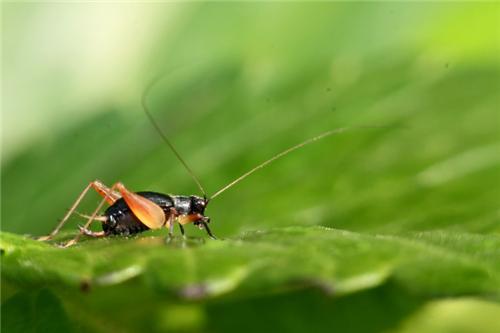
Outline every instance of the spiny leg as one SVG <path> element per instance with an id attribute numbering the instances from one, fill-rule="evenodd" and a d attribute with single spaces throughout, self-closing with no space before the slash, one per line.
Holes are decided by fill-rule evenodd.
<path id="1" fill-rule="evenodd" d="M 102 207 L 106 201 L 106 200 L 107 199 L 103 198 L 96 209 L 93 213 L 89 218 L 86 223 L 83 227 L 80 227 L 80 231 L 83 229 L 88 229 L 91 223 L 94 221 L 97 214 Z M 73 245 L 76 244 L 82 235 L 81 231 L 79 234 L 74 237 L 74 238 L 62 246 L 64 247 L 68 247 Z"/>
<path id="2" fill-rule="evenodd" d="M 89 227 L 91 223 L 95 220 L 96 220 L 97 216 L 98 213 L 103 206 L 105 202 L 109 200 L 109 196 L 105 196 L 101 201 L 90 217 L 88 219 L 86 223 L 83 227 L 80 227 L 80 233 L 74 237 L 74 238 L 62 246 L 64 247 L 68 247 L 73 245 L 77 243 L 81 236 L 83 235 L 82 230 L 88 230 Z M 112 194 L 118 183 L 115 183 L 109 190 Z"/>
<path id="3" fill-rule="evenodd" d="M 119 197 L 119 193 L 114 191 L 105 186 L 102 182 L 96 180 L 89 183 L 81 193 L 66 214 L 61 220 L 54 230 L 50 234 L 46 236 L 39 237 L 38 240 L 42 241 L 49 240 L 55 236 L 65 224 L 69 218 L 74 212 L 85 196 L 91 188 L 92 188 L 101 195 L 104 196 L 104 200 L 111 204 L 115 202 Z"/>
<path id="4" fill-rule="evenodd" d="M 186 238 L 185 232 L 183 227 L 179 222 L 178 226 L 179 225 L 180 230 L 183 237 L 184 238 Z"/>

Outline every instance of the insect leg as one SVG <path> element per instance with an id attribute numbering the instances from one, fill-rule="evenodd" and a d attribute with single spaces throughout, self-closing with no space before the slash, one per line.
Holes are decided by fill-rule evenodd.
<path id="1" fill-rule="evenodd" d="M 71 240 L 64 244 L 64 247 L 68 247 L 77 243 L 83 233 L 82 234 L 82 229 L 88 229 L 90 225 L 96 218 L 98 213 L 103 206 L 105 202 L 109 200 L 109 196 L 105 196 L 101 201 L 90 217 L 88 219 L 85 225 L 81 228 L 80 229 L 81 232 L 77 235 Z M 114 193 L 114 189 L 116 188 L 119 183 L 115 183 L 109 190 L 109 193 Z"/>
<path id="2" fill-rule="evenodd" d="M 103 196 L 108 203 L 110 205 L 114 204 L 114 202 L 122 197 L 119 191 L 114 190 L 117 186 L 117 184 L 114 184 L 110 189 L 101 182 L 97 180 L 92 183 L 92 187 L 102 196 Z"/>
<path id="3" fill-rule="evenodd" d="M 105 186 L 102 182 L 96 180 L 89 183 L 81 193 L 66 214 L 61 220 L 54 230 L 47 236 L 39 237 L 38 240 L 42 241 L 49 240 L 55 236 L 60 230 L 74 212 L 87 193 L 92 188 L 102 196 L 103 196 L 106 201 L 111 204 L 115 202 L 119 197 L 119 193 Z"/>
<path id="4" fill-rule="evenodd" d="M 215 239 L 213 240 L 217 239 L 212 233 L 209 228 L 207 223 L 206 222 L 202 222 L 202 224 L 204 227 L 206 231 L 210 238 Z"/>
<path id="5" fill-rule="evenodd" d="M 173 220 L 171 224 L 170 223 L 169 232 L 169 237 L 173 237 L 174 227 L 174 225 Z"/>
<path id="6" fill-rule="evenodd" d="M 185 236 L 186 238 L 184 229 L 182 225 L 183 224 L 178 223 L 180 224 L 178 224 L 182 235 L 185 239 Z"/>
<path id="7" fill-rule="evenodd" d="M 170 212 L 167 219 L 164 224 L 168 229 L 169 227 L 169 239 L 173 237 L 174 225 L 178 216 L 177 210 L 174 208 L 170 208 Z M 182 227 L 180 224 L 178 225 Z"/>
<path id="8" fill-rule="evenodd" d="M 97 232 L 94 232 L 88 229 L 83 227 L 84 226 L 79 226 L 79 229 L 81 233 L 87 236 L 88 236 L 96 238 L 107 236 L 106 235 L 104 231 Z"/>
<path id="9" fill-rule="evenodd" d="M 94 218 L 94 220 L 95 220 L 103 222 L 107 222 L 108 218 L 104 215 L 99 215 Z M 76 214 L 83 218 L 88 219 L 90 218 L 90 215 L 83 214 L 76 211 L 75 212 Z"/>

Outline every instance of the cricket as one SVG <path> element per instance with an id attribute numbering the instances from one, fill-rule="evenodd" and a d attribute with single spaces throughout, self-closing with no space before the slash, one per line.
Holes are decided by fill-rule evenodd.
<path id="1" fill-rule="evenodd" d="M 83 226 L 79 226 L 79 233 L 72 239 L 66 242 L 62 247 L 68 247 L 76 244 L 83 235 L 95 238 L 99 238 L 113 235 L 130 236 L 151 229 L 168 228 L 169 237 L 173 237 L 175 223 L 177 224 L 183 237 L 185 237 L 184 225 L 191 223 L 200 229 L 204 229 L 210 238 L 217 239 L 209 228 L 210 218 L 204 214 L 206 209 L 210 202 L 224 192 L 252 174 L 284 156 L 311 143 L 356 127 L 349 127 L 339 128 L 327 131 L 288 148 L 251 169 L 221 188 L 209 197 L 199 179 L 178 152 L 153 117 L 147 105 L 147 97 L 150 90 L 160 78 L 155 78 L 144 91 L 141 99 L 142 109 L 155 129 L 196 184 L 202 195 L 178 195 L 166 194 L 149 191 L 131 192 L 123 183 L 118 182 L 109 187 L 98 180 L 91 181 L 83 190 L 68 211 L 49 235 L 37 238 L 41 241 L 50 240 L 56 235 L 70 218 L 75 213 L 88 220 Z M 91 215 L 80 214 L 76 211 L 79 205 L 90 190 L 94 190 L 103 198 Z M 102 231 L 95 232 L 90 229 L 90 225 L 96 221 L 101 222 Z M 105 203 L 110 204 L 103 214 L 99 214 Z M 385 127 L 383 126 L 365 126 L 369 127 Z"/>

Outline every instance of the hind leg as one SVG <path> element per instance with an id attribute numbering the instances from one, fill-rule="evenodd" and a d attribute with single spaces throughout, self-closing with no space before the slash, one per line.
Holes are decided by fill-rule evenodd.
<path id="1" fill-rule="evenodd" d="M 104 200 L 108 202 L 109 204 L 113 204 L 116 200 L 120 198 L 120 194 L 113 189 L 106 186 L 101 182 L 97 180 L 89 183 L 81 193 L 66 214 L 59 223 L 56 227 L 49 235 L 37 238 L 38 240 L 43 241 L 52 239 L 60 230 L 68 220 L 74 212 L 85 196 L 91 188 L 95 190 L 98 194 L 104 197 Z"/>
<path id="2" fill-rule="evenodd" d="M 110 198 L 107 194 L 101 201 L 97 207 L 94 211 L 91 216 L 89 216 L 87 221 L 85 225 L 82 227 L 80 227 L 80 233 L 74 237 L 74 238 L 62 246 L 64 247 L 68 247 L 73 245 L 77 243 L 80 238 L 85 232 L 85 230 L 89 231 L 92 235 L 93 234 L 88 228 L 92 222 L 98 220 L 102 218 L 101 216 L 98 216 L 98 213 L 103 206 L 106 201 L 114 203 L 117 199 Z M 120 183 L 115 183 L 110 189 L 106 188 L 107 193 L 115 193 L 115 189 L 118 185 Z M 102 237 L 99 233 L 95 233 L 100 235 L 96 237 Z"/>
<path id="3" fill-rule="evenodd" d="M 81 233 L 85 235 L 90 237 L 97 238 L 105 237 L 106 235 L 104 231 L 96 232 L 94 232 L 82 226 L 79 226 L 79 229 Z"/>

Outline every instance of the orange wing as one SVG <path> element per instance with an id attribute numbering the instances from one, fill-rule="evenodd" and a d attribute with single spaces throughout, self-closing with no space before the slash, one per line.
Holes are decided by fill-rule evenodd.
<path id="1" fill-rule="evenodd" d="M 166 217 L 163 210 L 160 206 L 153 202 L 139 195 L 129 191 L 122 183 L 118 183 L 117 187 L 126 203 L 139 220 L 145 225 L 151 229 L 158 229 L 164 226 L 166 222 Z"/>

